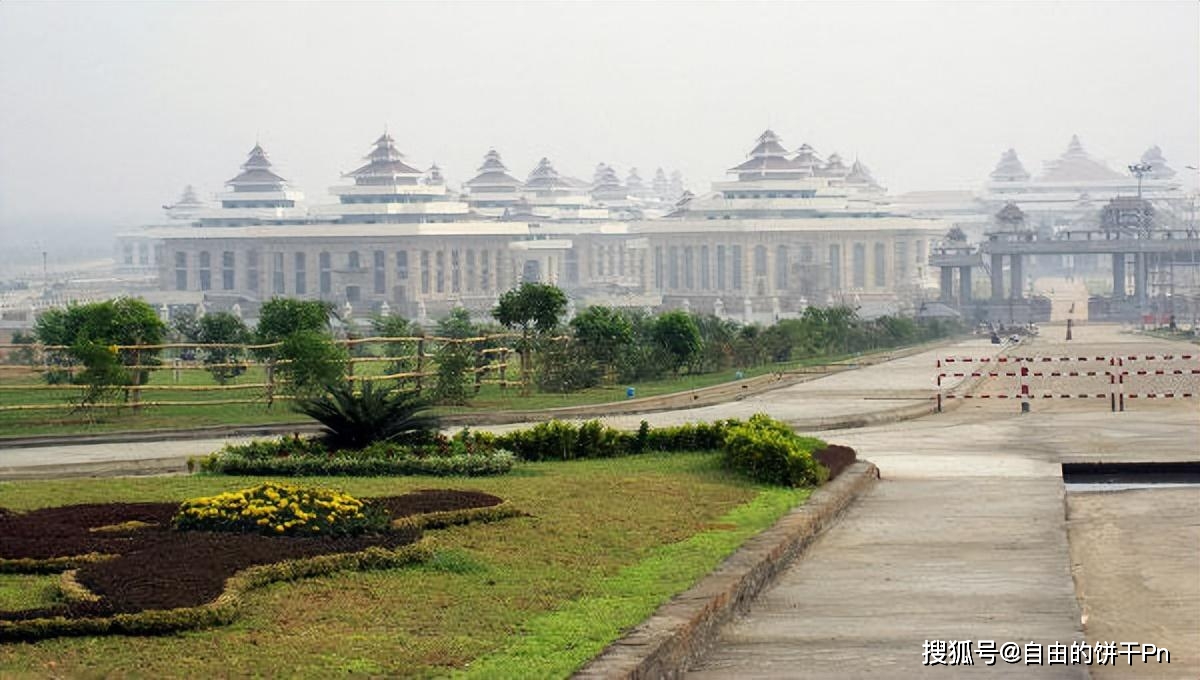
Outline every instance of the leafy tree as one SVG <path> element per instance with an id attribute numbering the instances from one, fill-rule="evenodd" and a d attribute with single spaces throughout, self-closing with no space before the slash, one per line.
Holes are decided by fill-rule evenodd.
<path id="1" fill-rule="evenodd" d="M 9 361 L 19 365 L 33 365 L 35 360 L 35 353 L 33 345 L 36 341 L 36 337 L 31 333 L 25 333 L 21 331 L 17 331 L 12 334 L 11 344 L 22 346 L 9 351 L 8 356 Z"/>
<path id="2" fill-rule="evenodd" d="M 287 382 L 285 389 L 288 393 L 302 397 L 308 397 L 320 392 L 328 385 L 337 383 L 345 379 L 348 354 L 344 348 L 334 344 L 327 334 L 311 330 L 300 330 L 284 337 L 274 353 L 279 371 Z"/>
<path id="3" fill-rule="evenodd" d="M 497 306 L 492 313 L 499 323 L 510 329 L 520 330 L 522 338 L 519 350 L 521 354 L 521 366 L 523 389 L 528 391 L 528 378 L 530 366 L 530 351 L 534 334 L 544 336 L 557 328 L 560 319 L 566 309 L 567 299 L 562 290 L 550 284 L 523 282 L 520 287 L 508 291 L 502 295 Z"/>
<path id="4" fill-rule="evenodd" d="M 246 344 L 251 341 L 251 333 L 242 320 L 233 314 L 226 312 L 207 313 L 197 324 L 198 330 L 195 341 L 205 344 L 222 344 L 235 345 Z M 230 380 L 244 373 L 246 368 L 240 365 L 227 365 L 239 363 L 244 357 L 244 349 L 240 347 L 214 347 L 204 349 L 205 356 L 204 362 L 208 367 L 208 371 L 219 384 L 224 385 Z"/>
<path id="5" fill-rule="evenodd" d="M 418 325 L 396 314 L 386 316 L 377 316 L 371 319 L 372 330 L 376 336 L 396 338 L 424 336 L 424 331 Z M 416 355 L 417 343 L 413 341 L 390 341 L 384 344 L 386 355 L 393 358 L 392 362 L 388 364 L 387 372 L 392 374 L 412 372 L 416 367 Z"/>
<path id="6" fill-rule="evenodd" d="M 192 312 L 176 314 L 171 320 L 171 325 L 170 329 L 173 336 L 177 339 L 189 342 L 200 342 L 199 337 L 201 332 L 199 320 Z"/>
<path id="7" fill-rule="evenodd" d="M 35 334 L 43 344 L 68 346 L 64 357 L 67 363 L 82 363 L 86 371 L 75 379 L 103 390 L 102 380 L 108 385 L 144 383 L 147 376 L 145 370 L 129 374 L 129 366 L 158 364 L 158 349 L 145 349 L 115 348 L 119 346 L 160 344 L 164 341 L 165 326 L 152 307 L 140 300 L 129 298 L 119 298 L 111 300 L 50 310 L 38 317 L 35 323 Z M 48 374 L 48 380 L 55 379 Z"/>
<path id="8" fill-rule="evenodd" d="M 464 404 L 469 400 L 471 369 L 475 366 L 474 353 L 470 344 L 463 342 L 443 342 L 437 352 L 437 375 L 434 389 L 436 401 L 443 404 Z M 437 333 L 441 337 L 453 339 L 465 339 L 475 336 L 475 328 L 466 309 L 456 308 L 451 311 L 449 315 L 438 322 Z"/>
<path id="9" fill-rule="evenodd" d="M 320 394 L 297 400 L 296 410 L 320 422 L 324 427 L 324 441 L 331 450 L 361 449 L 375 442 L 401 441 L 415 443 L 429 439 L 438 427 L 438 420 L 425 412 L 429 405 L 414 391 L 390 391 L 371 382 L 364 382 L 357 391 L 350 382 L 330 383 Z"/>
<path id="10" fill-rule="evenodd" d="M 724 319 L 711 314 L 693 316 L 701 335 L 703 347 L 698 367 L 702 371 L 716 371 L 728 368 L 733 365 L 734 351 L 734 345 L 737 338 L 739 325 L 735 321 Z"/>
<path id="11" fill-rule="evenodd" d="M 588 307 L 572 319 L 570 323 L 576 341 L 584 353 L 594 359 L 603 369 L 606 375 L 611 375 L 615 371 L 618 358 L 634 340 L 633 327 L 628 318 L 609 307 L 596 305 Z"/>
<path id="12" fill-rule="evenodd" d="M 633 332 L 634 340 L 620 356 L 618 366 L 620 379 L 626 381 L 632 381 L 661 378 L 668 370 L 670 363 L 665 351 L 655 340 L 655 318 L 640 310 L 627 310 L 623 314 L 630 324 Z"/>
<path id="13" fill-rule="evenodd" d="M 699 329 L 691 315 L 681 310 L 676 310 L 661 314 L 654 323 L 653 332 L 655 342 L 665 351 L 670 360 L 672 371 L 677 374 L 681 368 L 697 357 L 702 348 L 702 343 Z"/>
<path id="14" fill-rule="evenodd" d="M 575 339 L 568 339 L 562 342 L 548 343 L 538 355 L 539 365 L 536 378 L 539 389 L 545 392 L 560 393 L 568 393 L 595 386 L 600 383 L 601 374 L 593 358 L 585 348 Z"/>
<path id="15" fill-rule="evenodd" d="M 328 323 L 333 310 L 329 303 L 315 300 L 310 301 L 287 298 L 274 298 L 262 305 L 256 332 L 258 342 L 265 344 L 277 342 L 300 331 L 321 332 L 328 332 Z"/>

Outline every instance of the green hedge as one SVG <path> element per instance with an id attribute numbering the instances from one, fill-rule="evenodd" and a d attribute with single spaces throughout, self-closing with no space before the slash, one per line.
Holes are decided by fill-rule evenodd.
<path id="1" fill-rule="evenodd" d="M 328 457 L 302 456 L 274 459 L 255 459 L 232 453 L 221 453 L 207 459 L 201 465 L 202 471 L 230 475 L 265 476 L 389 476 L 416 475 L 447 476 L 486 476 L 506 474 L 512 467 L 516 459 L 509 452 L 499 451 L 493 454 L 470 456 L 464 455 L 422 458 L 407 456 L 387 459 L 356 457 L 351 454 Z"/>
<path id="2" fill-rule="evenodd" d="M 490 442 L 496 446 L 511 451 L 520 459 L 530 461 L 617 457 L 653 451 L 669 452 L 715 450 L 722 447 L 726 430 L 739 421 L 728 420 L 651 429 L 645 420 L 637 432 L 626 432 L 604 425 L 595 419 L 578 425 L 562 421 L 548 421 L 529 428 L 494 436 Z"/>
<path id="3" fill-rule="evenodd" d="M 814 459 L 813 452 L 827 446 L 825 442 L 816 438 L 797 435 L 786 424 L 770 418 L 764 414 L 755 414 L 748 422 L 735 425 L 727 429 L 723 448 L 726 466 L 757 481 L 788 486 L 819 485 L 828 479 L 829 471 Z"/>

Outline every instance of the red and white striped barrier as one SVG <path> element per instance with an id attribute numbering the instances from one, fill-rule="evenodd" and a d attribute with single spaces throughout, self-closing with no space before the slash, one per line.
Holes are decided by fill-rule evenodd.
<path id="1" fill-rule="evenodd" d="M 1126 368 L 1126 362 L 1152 361 L 1200 360 L 1200 354 L 1146 354 L 1140 355 L 1031 357 L 1026 356 L 978 357 L 946 357 L 937 359 L 937 411 L 942 412 L 943 399 L 1018 399 L 1026 402 L 1031 399 L 1109 399 L 1111 411 L 1124 411 L 1126 397 L 1133 399 L 1160 399 L 1191 398 L 1200 394 L 1200 390 L 1192 389 L 1126 393 L 1125 388 L 1125 376 L 1200 376 L 1200 368 Z M 1029 378 L 1068 377 L 1105 377 L 1109 379 L 1109 393 L 1085 392 L 1032 392 L 1028 383 Z M 960 378 L 1020 378 L 1016 393 L 1009 392 L 976 394 L 942 394 L 942 380 L 949 377 Z M 1108 370 L 1067 370 L 1031 371 L 1029 365 L 1050 362 L 1107 362 Z M 946 370 L 959 363 L 966 364 L 994 364 L 1010 363 L 1019 364 L 1016 370 L 1007 371 L 997 370 Z M 1027 410 L 1028 404 L 1023 402 L 1021 410 Z"/>

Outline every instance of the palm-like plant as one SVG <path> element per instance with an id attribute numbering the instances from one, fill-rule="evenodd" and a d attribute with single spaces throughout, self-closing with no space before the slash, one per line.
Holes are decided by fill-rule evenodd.
<path id="1" fill-rule="evenodd" d="M 377 387 L 371 382 L 364 382 L 358 389 L 349 381 L 329 385 L 317 396 L 301 399 L 296 402 L 296 410 L 320 422 L 324 427 L 324 440 L 331 450 L 360 449 L 376 442 L 399 441 L 417 442 L 428 438 L 438 427 L 438 419 L 425 412 L 429 405 L 416 391 L 394 391 Z"/>

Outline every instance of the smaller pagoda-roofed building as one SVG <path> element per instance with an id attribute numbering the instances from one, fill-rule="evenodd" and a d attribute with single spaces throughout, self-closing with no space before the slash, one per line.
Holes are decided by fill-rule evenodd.
<path id="1" fill-rule="evenodd" d="M 478 167 L 476 175 L 464 184 L 465 198 L 473 210 L 482 215 L 493 217 L 500 217 L 510 213 L 512 208 L 520 199 L 520 193 L 523 183 L 509 173 L 498 151 L 493 148 L 487 151 L 482 164 Z"/>
<path id="2" fill-rule="evenodd" d="M 353 184 L 332 187 L 329 191 L 340 199 L 338 205 L 320 206 L 315 211 L 345 223 L 423 223 L 456 221 L 466 218 L 470 211 L 469 206 L 450 193 L 438 167 L 434 164 L 426 173 L 407 163 L 403 154 L 396 148 L 394 139 L 386 130 L 373 144 L 373 148 L 364 158 L 366 163 L 342 176 L 353 180 Z"/>
<path id="3" fill-rule="evenodd" d="M 199 224 L 206 226 L 240 226 L 285 223 L 301 223 L 306 221 L 306 212 L 299 204 L 303 199 L 302 193 L 289 187 L 287 181 L 272 169 L 272 164 L 262 146 L 256 143 L 241 167 L 243 171 L 225 183 L 231 190 L 217 194 L 221 209 L 200 211 L 197 216 Z"/>
<path id="4" fill-rule="evenodd" d="M 992 181 L 1001 182 L 1006 182 L 1029 181 L 1030 175 L 1024 167 L 1014 149 L 1010 148 L 1003 153 L 995 168 L 989 175 Z"/>

